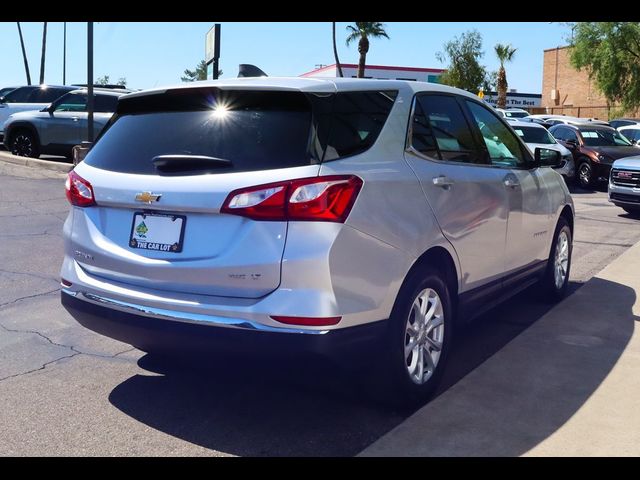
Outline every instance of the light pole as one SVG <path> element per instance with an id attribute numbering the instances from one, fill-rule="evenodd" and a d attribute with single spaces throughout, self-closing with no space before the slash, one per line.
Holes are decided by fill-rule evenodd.
<path id="1" fill-rule="evenodd" d="M 62 85 L 66 85 L 66 22 L 62 22 L 64 23 L 63 32 L 63 81 Z"/>
<path id="2" fill-rule="evenodd" d="M 88 22 L 87 27 L 87 47 L 88 51 L 87 66 L 87 100 L 88 122 L 88 142 L 93 142 L 94 132 L 93 126 L 94 124 L 94 116 L 93 79 L 93 22 Z"/>

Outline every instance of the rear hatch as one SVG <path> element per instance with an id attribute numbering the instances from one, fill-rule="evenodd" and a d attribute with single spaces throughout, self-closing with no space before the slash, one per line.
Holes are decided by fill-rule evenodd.
<path id="1" fill-rule="evenodd" d="M 319 160 L 313 151 L 314 134 L 311 104 L 307 95 L 296 91 L 256 91 L 224 90 L 208 87 L 184 89 L 121 100 L 116 114 L 97 143 L 75 172 L 91 184 L 97 205 L 89 208 L 76 208 L 71 247 L 80 266 L 94 276 L 148 288 L 178 292 L 250 298 L 262 297 L 277 288 L 280 282 L 280 270 L 287 232 L 287 221 L 257 221 L 239 216 L 221 214 L 220 210 L 229 193 L 238 188 L 290 179 L 318 176 Z"/>

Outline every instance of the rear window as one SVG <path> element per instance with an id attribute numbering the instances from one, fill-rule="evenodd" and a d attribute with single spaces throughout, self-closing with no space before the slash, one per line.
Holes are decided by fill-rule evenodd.
<path id="1" fill-rule="evenodd" d="M 523 118 L 528 116 L 530 115 L 526 112 L 514 111 L 505 111 L 503 116 L 510 118 Z"/>
<path id="2" fill-rule="evenodd" d="M 179 156 L 203 156 L 226 160 L 230 164 L 220 163 L 182 174 L 221 173 L 275 169 L 308 165 L 352 155 L 366 150 L 374 143 L 387 118 L 395 97 L 379 92 L 357 92 L 333 95 L 313 95 L 300 92 L 219 90 L 210 88 L 183 89 L 141 97 L 125 98 L 118 103 L 116 114 L 85 160 L 88 164 L 105 170 L 138 174 L 161 174 L 154 165 L 153 158 L 166 155 Z"/>
<path id="3" fill-rule="evenodd" d="M 547 130 L 543 127 L 535 128 L 537 127 L 532 127 L 512 126 L 515 132 L 522 138 L 525 143 L 546 144 L 556 144 L 555 140 Z"/>

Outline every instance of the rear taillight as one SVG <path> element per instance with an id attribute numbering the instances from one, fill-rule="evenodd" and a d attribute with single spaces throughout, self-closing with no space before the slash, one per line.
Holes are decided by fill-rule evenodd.
<path id="1" fill-rule="evenodd" d="M 293 180 L 239 189 L 231 192 L 223 204 L 220 212 L 243 216 L 257 220 L 284 221 L 292 220 L 301 221 L 312 221 L 345 222 L 362 186 L 363 182 L 359 177 L 351 175 L 337 175 Z"/>
<path id="2" fill-rule="evenodd" d="M 85 207 L 95 205 L 95 199 L 93 189 L 90 183 L 78 175 L 72 170 L 68 175 L 65 185 L 66 195 L 69 202 L 74 206 Z"/>

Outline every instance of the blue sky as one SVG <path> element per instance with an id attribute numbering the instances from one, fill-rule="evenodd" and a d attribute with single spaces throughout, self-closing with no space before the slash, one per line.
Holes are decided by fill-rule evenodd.
<path id="1" fill-rule="evenodd" d="M 474 27 L 482 34 L 485 53 L 482 63 L 492 70 L 498 69 L 493 47 L 497 43 L 509 43 L 518 48 L 514 60 L 507 68 L 509 86 L 525 93 L 541 93 L 543 50 L 565 44 L 570 30 L 560 23 L 534 22 L 519 23 L 457 22 L 417 23 L 387 22 L 386 26 L 390 39 L 372 40 L 367 62 L 371 64 L 444 68 L 435 55 L 445 42 Z M 125 76 L 131 88 L 147 88 L 178 83 L 185 68 L 193 68 L 204 56 L 204 38 L 216 19 L 210 22 L 140 23 L 136 22 L 96 23 L 94 29 L 94 76 L 109 75 L 112 81 Z M 221 56 L 220 65 L 225 77 L 235 77 L 240 63 L 254 63 L 271 76 L 296 76 L 315 68 L 316 64 L 334 64 L 330 22 L 288 22 L 282 23 L 222 22 Z M 0 22 L 0 57 L 3 61 L 0 73 L 0 87 L 26 83 L 16 22 Z M 86 23 L 67 23 L 67 83 L 86 83 Z M 48 27 L 45 83 L 62 84 L 63 26 L 61 22 L 51 22 Z M 39 79 L 42 23 L 22 23 L 32 80 L 35 84 Z M 357 64 L 357 46 L 345 47 L 346 22 L 338 22 L 337 27 L 340 62 Z"/>

